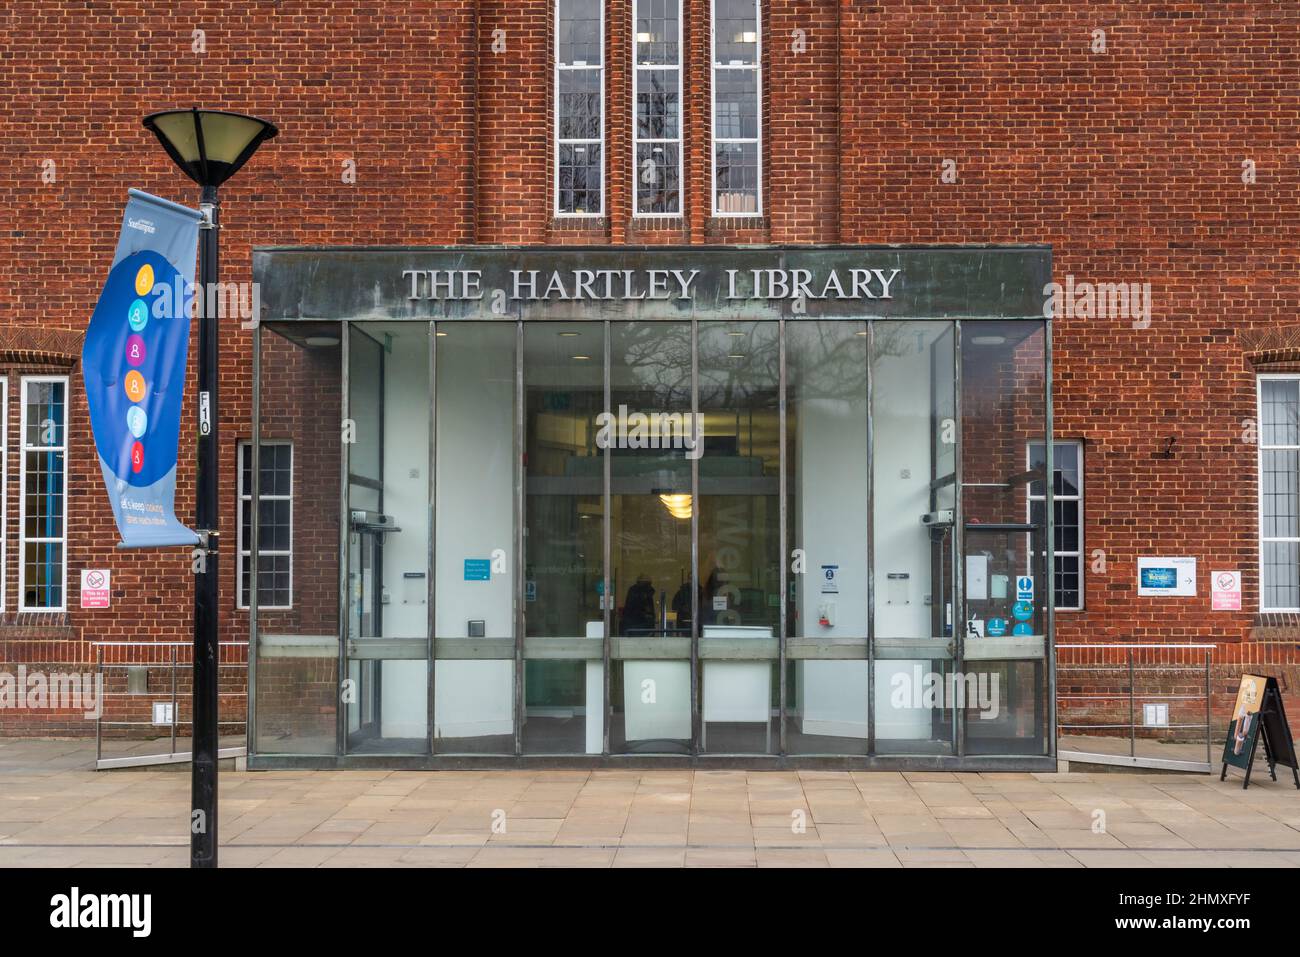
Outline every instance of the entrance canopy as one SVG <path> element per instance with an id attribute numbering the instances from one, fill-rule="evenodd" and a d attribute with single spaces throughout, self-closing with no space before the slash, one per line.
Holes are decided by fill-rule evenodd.
<path id="1" fill-rule="evenodd" d="M 253 622 L 249 754 L 253 766 L 676 765 L 1039 768 L 1053 762 L 1052 611 L 1054 589 L 1080 573 L 1054 557 L 1053 494 L 1063 480 L 1051 462 L 1050 322 L 1042 317 L 1051 256 L 1046 247 L 445 248 L 259 249 L 253 255 L 263 314 L 256 334 L 253 439 L 240 453 L 239 591 Z"/>

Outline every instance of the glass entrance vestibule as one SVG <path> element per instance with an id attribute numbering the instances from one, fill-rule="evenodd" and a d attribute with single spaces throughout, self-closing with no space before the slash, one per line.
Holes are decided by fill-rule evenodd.
<path id="1" fill-rule="evenodd" d="M 271 312 L 256 330 L 254 420 L 241 481 L 240 580 L 253 628 L 249 748 L 252 766 L 686 763 L 753 766 L 1046 767 L 1054 756 L 1052 665 L 1053 528 L 1049 321 L 1025 307 L 1028 295 L 969 314 L 937 308 L 982 270 L 920 259 L 895 268 L 892 309 L 868 294 L 824 309 L 745 298 L 740 269 L 707 262 L 690 289 L 664 268 L 672 312 L 620 299 L 558 308 L 552 298 L 502 314 L 462 314 L 473 285 L 449 279 L 429 301 L 409 276 L 383 311 L 338 301 L 338 313 L 294 314 L 270 293 Z M 263 286 L 296 283 L 296 261 L 277 274 L 274 252 L 261 265 Z M 496 253 L 542 293 L 518 251 Z M 1042 250 L 1015 249 L 1033 262 L 1026 281 L 1044 275 Z M 722 309 L 705 286 L 716 272 L 719 293 L 741 292 Z M 814 296 L 823 291 L 825 264 L 803 286 Z M 757 276 L 747 288 L 770 292 L 776 281 Z"/>

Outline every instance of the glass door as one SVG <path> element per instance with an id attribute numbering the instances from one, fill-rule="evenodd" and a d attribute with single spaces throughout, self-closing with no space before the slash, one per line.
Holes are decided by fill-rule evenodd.
<path id="1" fill-rule="evenodd" d="M 349 753 L 427 753 L 428 607 L 427 551 L 428 547 L 428 401 L 428 326 L 422 323 L 391 324 L 351 323 L 348 344 L 348 415 L 343 427 L 348 456 L 347 509 L 347 624 L 343 697 L 346 719 L 346 746 Z M 397 398 L 402 414 L 388 415 L 390 393 Z"/>
<path id="2" fill-rule="evenodd" d="M 953 325 L 943 321 L 873 322 L 870 331 L 873 457 L 872 487 L 873 540 L 874 741 L 879 754 L 955 754 L 956 714 L 951 693 L 961 640 L 955 629 L 956 597 L 953 563 L 956 546 L 957 439 L 956 375 Z"/>
<path id="3" fill-rule="evenodd" d="M 699 592 L 692 543 L 698 514 L 693 477 L 697 431 L 693 415 L 692 329 L 689 323 L 667 322 L 612 323 L 610 335 L 610 404 L 598 440 L 610 453 L 610 552 L 604 580 L 604 600 L 611 628 L 610 749 L 617 753 L 689 753 L 692 746 L 695 691 L 692 670 L 692 633 L 704 599 Z"/>

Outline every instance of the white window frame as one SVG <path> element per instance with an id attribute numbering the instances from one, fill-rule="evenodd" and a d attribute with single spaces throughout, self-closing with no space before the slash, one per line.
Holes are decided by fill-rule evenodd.
<path id="1" fill-rule="evenodd" d="M 590 219 L 603 217 L 607 206 L 606 161 L 606 93 L 605 88 L 606 70 L 606 6 L 603 0 L 598 4 L 600 9 L 600 41 L 601 57 L 599 66 L 568 64 L 562 64 L 560 60 L 560 0 L 553 0 L 553 23 L 554 41 L 552 53 L 553 65 L 553 87 L 554 121 L 552 142 L 554 167 L 552 209 L 553 215 L 560 218 Z M 598 86 L 600 92 L 600 127 L 598 140 L 560 138 L 560 78 L 562 70 L 596 70 L 599 79 Z M 598 144 L 601 152 L 600 170 L 600 209 L 595 211 L 577 212 L 562 211 L 559 204 L 560 196 L 560 154 L 562 145 L 590 145 L 594 143 Z"/>
<path id="2" fill-rule="evenodd" d="M 1258 602 L 1260 613 L 1300 612 L 1300 607 L 1271 607 L 1266 605 L 1264 550 L 1265 542 L 1297 542 L 1300 538 L 1274 536 L 1266 538 L 1264 532 L 1264 451 L 1300 451 L 1300 445 L 1265 445 L 1264 418 L 1262 399 L 1262 385 L 1265 380 L 1300 381 L 1300 374 L 1273 373 L 1256 375 L 1256 426 L 1257 533 Z"/>
<path id="3" fill-rule="evenodd" d="M 1073 446 L 1077 449 L 1078 475 L 1077 493 L 1073 494 L 1053 493 L 1053 502 L 1073 501 L 1078 503 L 1079 524 L 1078 529 L 1078 551 L 1052 549 L 1053 558 L 1074 556 L 1078 559 L 1078 605 L 1063 605 L 1055 603 L 1056 593 L 1055 565 L 1046 571 L 1049 580 L 1048 587 L 1053 588 L 1054 611 L 1083 611 L 1086 605 L 1085 586 L 1085 567 L 1084 556 L 1086 552 L 1084 536 L 1085 528 L 1085 478 L 1084 444 L 1082 440 L 1056 439 L 1052 443 L 1054 447 Z M 1027 517 L 1032 521 L 1032 507 L 1034 502 L 1046 502 L 1047 487 L 1045 483 L 1043 495 L 1033 495 L 1031 485 L 1027 487 Z M 1030 440 L 1026 445 L 1026 468 L 1032 468 L 1032 448 L 1038 444 L 1044 444 L 1042 440 Z M 1047 516 L 1055 532 L 1054 516 Z M 1045 482 L 1054 482 L 1054 475 L 1045 477 Z M 1054 466 L 1057 460 L 1054 453 L 1053 458 Z"/>
<path id="4" fill-rule="evenodd" d="M 716 0 L 710 0 L 710 146 L 711 192 L 710 205 L 713 217 L 728 218 L 750 218 L 763 216 L 764 171 L 763 162 L 763 77 L 762 73 L 763 39 L 762 8 L 761 0 L 750 0 L 754 5 L 756 30 L 755 59 L 754 64 L 719 64 L 717 58 Z M 752 70 L 755 77 L 756 119 L 756 138 L 718 138 L 717 133 L 717 78 L 719 70 Z M 757 178 L 755 203 L 756 207 L 754 211 L 720 211 L 718 207 L 717 172 L 717 148 L 720 143 L 755 144 Z"/>
<path id="5" fill-rule="evenodd" d="M 631 9 L 632 111 L 631 124 L 632 209 L 634 217 L 650 219 L 682 218 L 685 214 L 686 188 L 684 161 L 684 132 L 686 124 L 684 89 L 685 30 L 683 0 L 677 0 L 678 48 L 676 64 L 641 64 L 637 59 L 639 45 L 637 30 L 640 6 L 646 0 L 632 0 Z M 640 72 L 675 69 L 677 74 L 678 126 L 676 138 L 655 138 L 642 140 L 640 136 L 637 110 L 638 80 Z M 640 170 L 638 164 L 639 146 L 643 144 L 673 144 L 677 146 L 678 208 L 676 212 L 643 212 L 639 210 L 638 195 Z"/>
<path id="6" fill-rule="evenodd" d="M 0 376 L 0 612 L 7 611 L 7 539 L 8 535 L 7 520 L 8 471 L 8 397 L 9 376 Z"/>
<path id="7" fill-rule="evenodd" d="M 257 585 L 257 569 L 253 567 L 251 543 L 246 548 L 245 541 L 247 530 L 243 518 L 243 502 L 250 502 L 250 520 L 257 503 L 252 502 L 252 490 L 243 488 L 245 456 L 249 455 L 253 444 L 251 440 L 239 440 L 237 448 L 236 477 L 236 522 L 237 526 L 236 559 L 236 607 L 241 610 L 250 609 Z M 295 511 L 293 499 L 295 482 L 295 465 L 296 451 L 291 441 L 270 439 L 259 442 L 261 448 L 285 446 L 290 449 L 289 478 L 289 494 L 268 494 L 259 488 L 259 501 L 289 501 L 289 549 L 259 550 L 259 556 L 287 556 L 289 560 L 289 603 L 284 605 L 258 604 L 258 610 L 292 610 L 293 604 L 294 556 L 293 552 Z M 249 586 L 249 602 L 243 600 L 245 556 L 249 561 L 249 571 L 253 579 Z"/>
<path id="8" fill-rule="evenodd" d="M 67 611 L 67 586 L 68 554 L 67 527 L 70 492 L 68 452 L 68 424 L 71 399 L 68 376 L 46 375 L 34 375 L 20 377 L 20 453 L 19 582 L 18 611 L 26 613 L 63 613 Z M 29 451 L 46 452 L 63 452 L 63 492 L 62 525 L 59 536 L 49 537 L 44 536 L 30 537 L 26 534 L 27 460 Z M 26 602 L 26 580 L 27 564 L 25 560 L 26 546 L 29 542 L 61 544 L 61 602 L 59 606 L 28 606 Z M 63 444 L 29 446 L 27 440 L 28 386 L 45 382 L 62 384 L 64 389 L 63 418 L 61 432 Z"/>

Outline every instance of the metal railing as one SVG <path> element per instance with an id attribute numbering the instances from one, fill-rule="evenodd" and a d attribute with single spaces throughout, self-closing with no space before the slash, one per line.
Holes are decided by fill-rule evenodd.
<path id="1" fill-rule="evenodd" d="M 1090 643 L 1057 645 L 1058 758 L 1066 761 L 1185 771 L 1210 772 L 1212 756 L 1211 711 L 1211 667 L 1215 644 Z M 1148 720 L 1147 707 L 1154 708 L 1155 721 Z M 1139 700 L 1145 710 L 1139 723 Z M 1200 747 L 1203 743 L 1204 762 L 1200 760 Z"/>
<path id="2" fill-rule="evenodd" d="M 192 752 L 178 749 L 178 729 L 192 721 L 182 716 L 182 706 L 191 702 L 191 642 L 104 641 L 92 643 L 96 653 L 95 673 L 101 684 L 101 704 L 95 726 L 96 769 L 104 769 L 188 762 Z M 231 688 L 219 691 L 218 730 L 225 736 L 240 741 L 218 749 L 218 759 L 243 757 L 246 753 L 245 737 L 247 714 L 247 662 L 245 653 L 244 660 L 218 660 L 219 687 Z M 104 757 L 103 747 L 106 729 L 134 729 L 166 727 L 167 751 L 134 751 L 125 755 Z M 132 689 L 128 678 L 132 670 L 146 669 L 146 687 L 149 672 L 164 669 L 166 688 L 165 697 L 149 690 Z M 110 711 L 121 715 L 146 704 L 151 708 L 158 703 L 167 703 L 166 721 L 105 717 Z M 137 660 L 105 661 L 105 649 L 135 649 L 142 653 L 122 655 Z M 220 642 L 219 653 L 232 647 L 247 650 L 247 642 Z M 112 682 L 112 690 L 105 676 L 114 676 L 119 671 L 128 676 L 125 682 Z M 236 683 L 221 678 L 230 671 L 240 672 L 244 676 Z M 225 706 L 226 700 L 243 699 L 244 705 L 236 710 Z M 133 739 L 129 731 L 125 738 L 146 742 L 159 740 L 146 735 Z M 109 704 L 115 700 L 120 703 L 115 710 Z M 221 717 L 231 711 L 239 717 Z M 150 656 L 164 660 L 138 660 Z M 125 683 L 125 690 L 116 687 Z"/>

